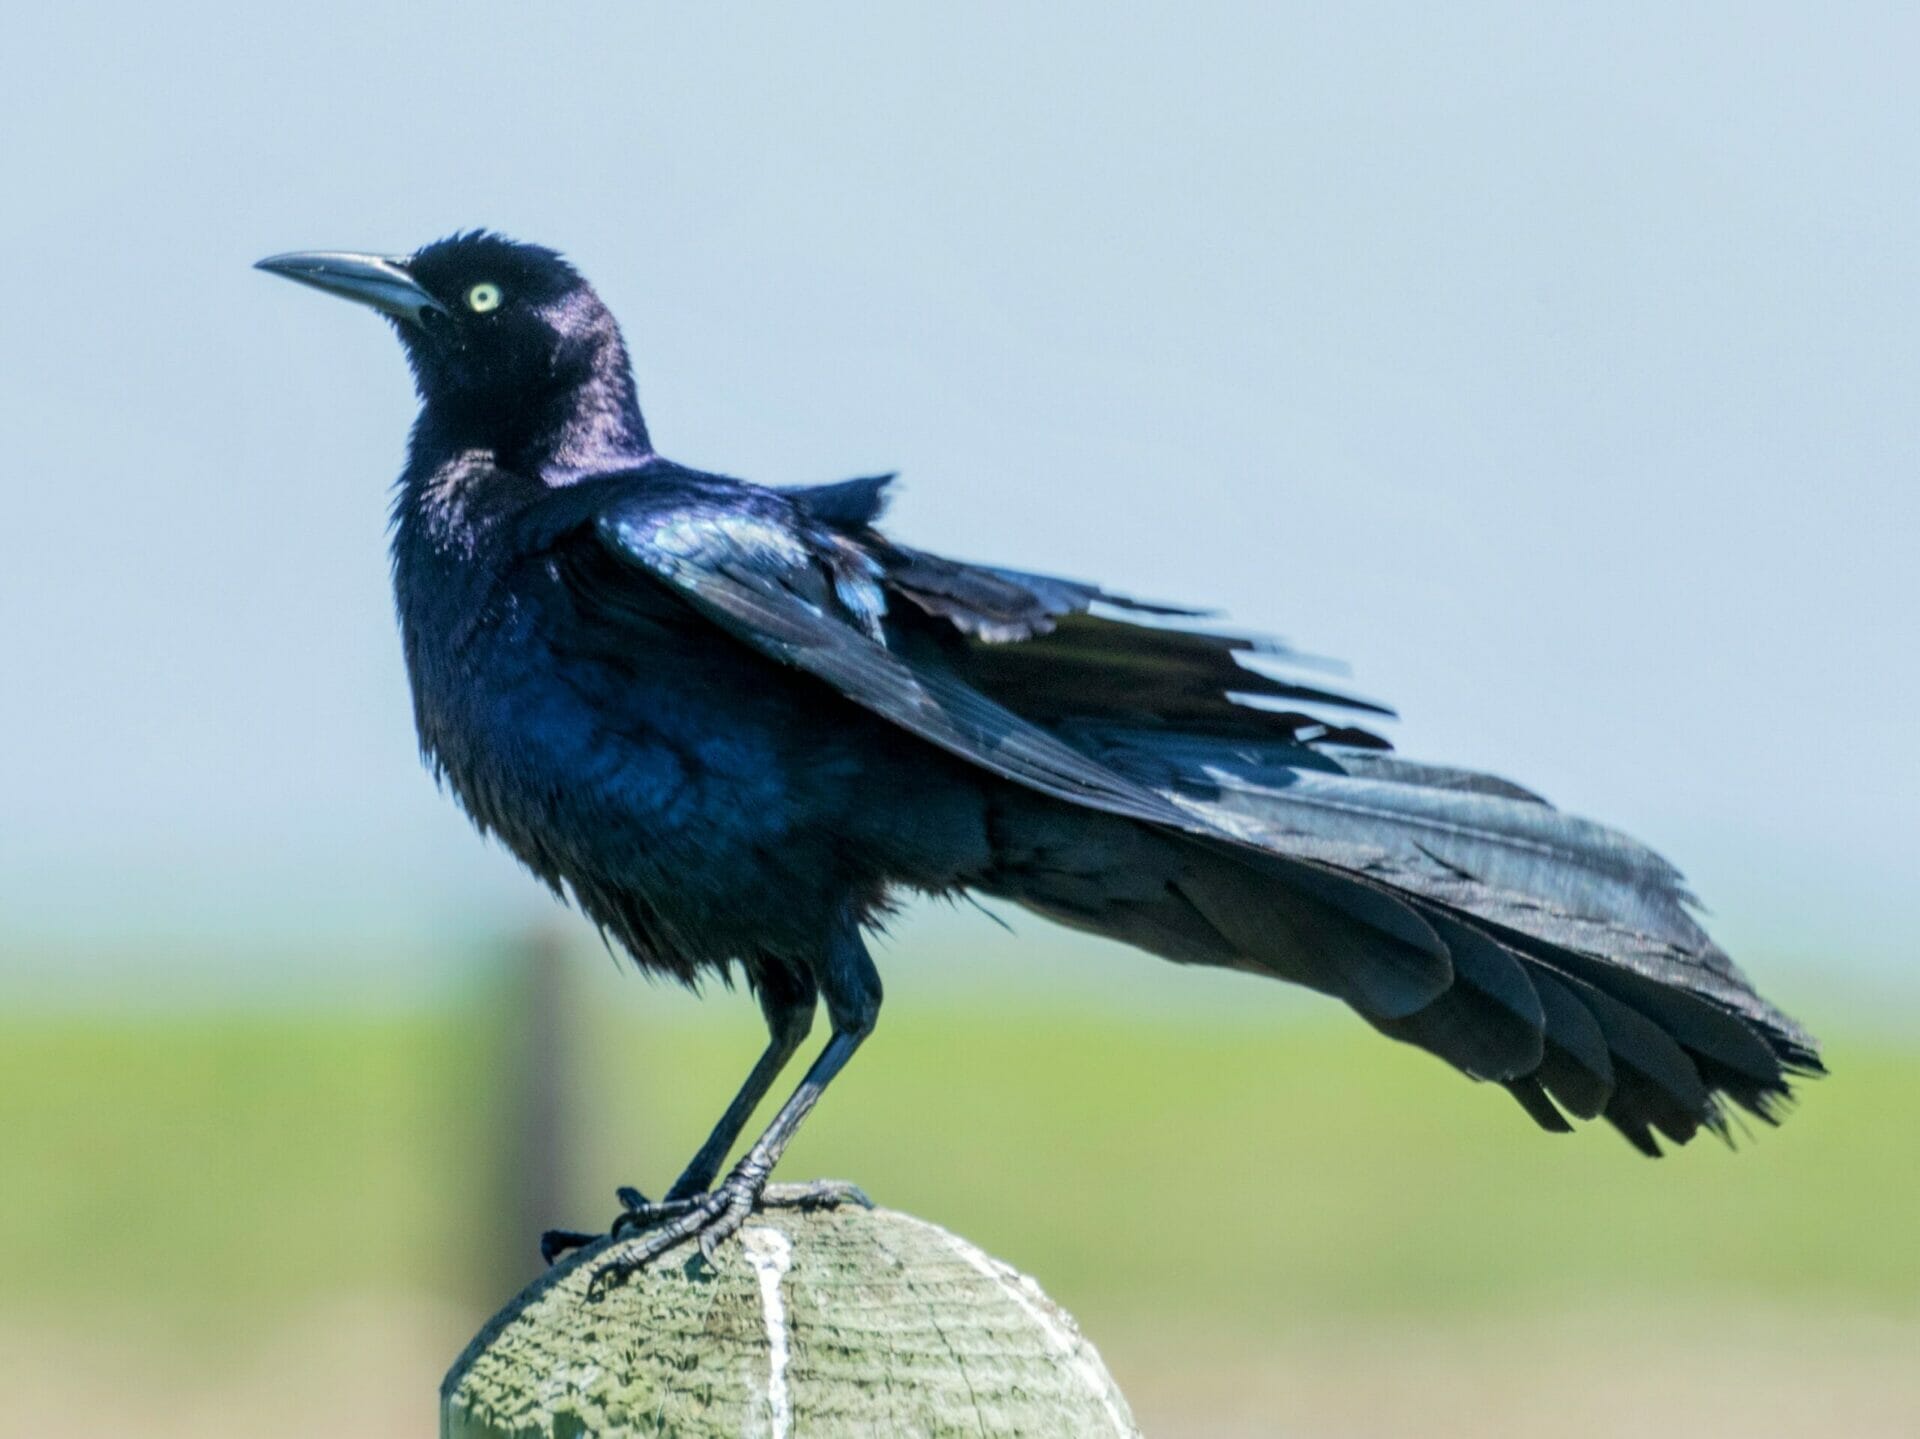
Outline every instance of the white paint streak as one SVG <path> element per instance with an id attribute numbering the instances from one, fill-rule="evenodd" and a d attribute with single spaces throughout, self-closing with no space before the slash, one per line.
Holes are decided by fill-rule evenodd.
<path id="1" fill-rule="evenodd" d="M 787 1439 L 792 1425 L 791 1401 L 787 1383 L 787 1369 L 791 1358 L 788 1326 L 781 1283 L 792 1262 L 792 1242 L 780 1231 L 766 1227 L 746 1228 L 741 1235 L 742 1246 L 757 1277 L 769 1347 L 769 1378 L 767 1396 L 771 1418 L 771 1439 Z"/>
<path id="2" fill-rule="evenodd" d="M 1098 1364 L 1089 1357 L 1089 1348 L 1083 1339 L 1053 1312 L 1051 1304 L 1034 1280 L 992 1257 L 950 1231 L 928 1224 L 965 1263 L 991 1280 L 1029 1317 L 1059 1356 L 1074 1370 L 1101 1404 L 1116 1434 L 1134 1439 L 1138 1432 L 1115 1403 L 1110 1381 Z"/>

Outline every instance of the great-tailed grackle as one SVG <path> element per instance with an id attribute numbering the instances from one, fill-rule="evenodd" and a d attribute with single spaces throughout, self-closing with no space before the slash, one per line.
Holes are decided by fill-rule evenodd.
<path id="1" fill-rule="evenodd" d="M 882 985 L 861 936 L 902 891 L 988 894 L 1168 958 L 1290 979 L 1343 1000 L 1376 1028 L 1505 1088 L 1544 1129 L 1602 1115 L 1644 1153 L 1728 1126 L 1730 1104 L 1774 1120 L 1796 1075 L 1821 1072 L 1814 1039 L 1761 997 L 1696 922 L 1680 875 L 1651 851 L 1500 778 L 1401 758 L 1350 718 L 1378 707 L 1243 662 L 1261 647 L 1177 623 L 1185 615 L 1078 582 L 953 561 L 899 544 L 876 528 L 890 477 L 778 490 L 684 467 L 653 452 L 618 325 L 580 275 L 556 253 L 475 231 L 396 259 L 333 252 L 278 255 L 260 267 L 378 309 L 394 321 L 422 402 L 394 507 L 393 576 L 422 752 L 472 817 L 645 968 L 686 981 L 738 971 L 758 997 L 772 1037 L 735 1099 L 661 1205 L 630 1196 L 615 1229 L 645 1236 L 599 1276 L 617 1279 L 688 1237 L 709 1245 L 738 1229 L 797 1127 L 876 1023 Z M 714 1183 L 747 1118 L 806 1036 L 818 1000 L 833 1034 L 778 1116 L 718 1185 Z"/>

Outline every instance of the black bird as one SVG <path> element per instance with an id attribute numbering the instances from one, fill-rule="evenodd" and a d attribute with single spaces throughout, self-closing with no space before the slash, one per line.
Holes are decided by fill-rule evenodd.
<path id="1" fill-rule="evenodd" d="M 1645 1154 L 1729 1126 L 1731 1105 L 1773 1122 L 1789 1095 L 1789 1076 L 1822 1072 L 1814 1039 L 1759 995 L 1698 924 L 1680 874 L 1644 846 L 1486 774 L 1405 759 L 1347 717 L 1384 710 L 1242 659 L 1285 660 L 1284 652 L 1178 624 L 1195 612 L 1144 604 L 1090 584 L 954 561 L 904 546 L 877 529 L 890 476 L 778 490 L 686 467 L 653 452 L 619 326 L 583 278 L 555 252 L 474 231 L 396 259 L 336 252 L 277 255 L 259 267 L 381 310 L 399 332 L 422 404 L 394 505 L 392 571 L 421 748 L 468 813 L 643 967 L 688 983 L 738 973 L 757 996 L 772 1037 L 710 1137 L 659 1205 L 628 1191 L 614 1232 L 645 1235 L 597 1277 L 617 1279 L 688 1237 L 708 1246 L 740 1227 L 800 1122 L 876 1024 L 882 985 L 862 938 L 903 892 L 991 895 L 1173 960 L 1281 977 L 1343 1000 L 1377 1029 L 1504 1088 L 1543 1129 L 1602 1116 Z M 716 1186 L 744 1122 L 802 1042 L 823 1000 L 833 1034 L 777 1117 Z"/>

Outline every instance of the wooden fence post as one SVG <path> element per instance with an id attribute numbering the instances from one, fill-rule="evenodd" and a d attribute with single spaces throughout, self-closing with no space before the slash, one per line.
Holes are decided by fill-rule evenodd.
<path id="1" fill-rule="evenodd" d="M 770 1209 L 754 1215 L 739 1237 L 719 1247 L 717 1270 L 684 1245 L 596 1302 L 586 1296 L 594 1261 L 620 1247 L 605 1239 L 569 1257 L 521 1293 L 485 1326 L 452 1367 L 442 1387 L 441 1439 L 575 1439 L 579 1436 L 672 1436 L 676 1439 L 841 1439 L 845 1436 L 1023 1436 L 1138 1436 L 1127 1404 L 1090 1342 L 1034 1282 L 938 1226 L 897 1212 L 848 1206 L 821 1210 Z"/>

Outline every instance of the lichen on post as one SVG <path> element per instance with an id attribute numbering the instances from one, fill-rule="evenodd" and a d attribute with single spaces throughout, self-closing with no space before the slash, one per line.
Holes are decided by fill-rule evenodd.
<path id="1" fill-rule="evenodd" d="M 442 1387 L 441 1439 L 569 1439 L 589 1435 L 810 1439 L 814 1436 L 1136 1436 L 1128 1406 L 1093 1347 L 1033 1281 L 944 1229 L 896 1211 L 845 1206 L 818 1210 L 775 1209 L 756 1214 L 737 1240 L 721 1247 L 712 1267 L 688 1244 L 595 1301 L 587 1297 L 592 1268 L 623 1241 L 599 1241 L 554 1267 L 491 1320 L 456 1362 Z"/>

